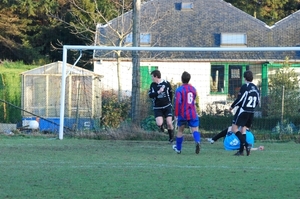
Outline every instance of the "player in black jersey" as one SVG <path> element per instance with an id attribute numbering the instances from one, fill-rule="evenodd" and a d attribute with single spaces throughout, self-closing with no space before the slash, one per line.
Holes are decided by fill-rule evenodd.
<path id="1" fill-rule="evenodd" d="M 230 112 L 234 107 L 239 107 L 236 112 L 233 119 L 232 124 L 232 130 L 240 140 L 240 147 L 239 151 L 235 154 L 234 155 L 238 156 L 243 155 L 244 146 L 246 148 L 247 156 L 251 155 L 250 154 L 251 148 L 251 144 L 247 143 L 245 138 L 242 134 L 246 132 L 240 132 L 239 130 L 239 126 L 243 127 L 248 126 L 246 127 L 251 127 L 253 121 L 254 113 L 255 109 L 260 102 L 260 94 L 258 89 L 256 85 L 252 83 L 253 77 L 253 73 L 249 70 L 248 70 L 244 72 L 244 78 L 246 83 L 242 85 L 238 94 L 237 98 L 232 104 L 230 108 Z M 246 128 L 241 128 L 244 129 Z"/>
<path id="2" fill-rule="evenodd" d="M 159 70 L 155 70 L 151 72 L 152 82 L 148 94 L 149 96 L 152 100 L 153 104 L 153 108 L 157 126 L 164 132 L 163 123 L 164 118 L 166 118 L 167 125 L 169 137 L 169 142 L 172 143 L 173 141 L 174 134 L 173 130 L 172 117 L 173 116 L 172 111 L 172 101 L 173 97 L 172 88 L 169 82 L 161 79 L 161 74 Z"/>

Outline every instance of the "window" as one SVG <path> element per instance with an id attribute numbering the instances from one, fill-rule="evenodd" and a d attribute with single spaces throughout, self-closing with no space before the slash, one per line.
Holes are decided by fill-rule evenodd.
<path id="1" fill-rule="evenodd" d="M 246 46 L 247 44 L 247 35 L 244 33 L 221 33 L 221 46 Z"/>
<path id="2" fill-rule="evenodd" d="M 193 9 L 193 3 L 183 3 L 182 1 L 180 8 L 180 10 L 189 10 Z"/>
<path id="3" fill-rule="evenodd" d="M 250 68 L 249 67 L 248 65 L 232 65 L 228 64 L 220 65 L 222 64 L 216 65 L 211 65 L 211 73 L 210 92 L 213 94 L 226 94 L 230 99 L 236 98 L 240 88 L 243 83 L 243 72 Z"/>
<path id="4" fill-rule="evenodd" d="M 224 76 L 225 71 L 224 69 L 224 65 L 212 65 L 211 68 L 211 92 L 215 93 L 220 92 L 220 93 L 224 93 L 224 85 L 225 87 Z"/>
<path id="5" fill-rule="evenodd" d="M 236 65 L 229 65 L 229 69 L 228 86 L 228 91 L 229 97 L 236 98 L 239 92 L 240 88 L 243 83 L 242 72 L 242 66 Z"/>
<path id="6" fill-rule="evenodd" d="M 151 34 L 149 33 L 141 33 L 140 36 L 140 44 L 143 45 L 150 45 L 151 43 Z M 132 43 L 133 38 L 132 33 L 131 33 L 127 35 L 125 41 L 125 43 Z"/>

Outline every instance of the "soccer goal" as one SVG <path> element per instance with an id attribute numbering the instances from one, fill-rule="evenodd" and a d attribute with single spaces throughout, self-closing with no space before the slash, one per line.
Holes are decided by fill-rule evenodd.
<path id="1" fill-rule="evenodd" d="M 66 106 L 69 102 L 66 98 L 66 85 L 73 82 L 67 82 L 67 78 L 71 69 L 67 67 L 68 63 L 66 63 L 68 51 L 94 51 L 94 73 L 100 76 L 100 88 L 101 92 L 96 95 L 92 94 L 85 96 L 89 99 L 87 108 L 94 108 L 93 104 L 98 104 L 96 112 L 98 111 L 98 115 L 91 116 L 96 120 L 100 120 L 106 117 L 102 108 L 103 99 L 107 96 L 102 96 L 105 91 L 109 91 L 117 94 L 119 101 L 126 98 L 130 100 L 132 93 L 132 82 L 133 74 L 139 74 L 138 78 L 141 96 L 141 108 L 142 120 L 149 115 L 149 108 L 150 104 L 147 94 L 151 81 L 150 74 L 152 70 L 157 69 L 161 71 L 162 79 L 168 80 L 175 88 L 181 83 L 181 75 L 184 70 L 188 72 L 192 75 L 190 83 L 195 86 L 198 92 L 198 103 L 199 113 L 212 114 L 226 114 L 224 111 L 235 98 L 243 81 L 243 72 L 250 69 L 254 75 L 254 82 L 260 89 L 263 104 L 256 114 L 257 117 L 262 117 L 268 113 L 271 86 L 270 83 L 272 76 L 276 75 L 278 70 L 287 66 L 300 78 L 300 47 L 201 47 L 134 47 L 92 46 L 64 45 L 63 48 L 63 57 L 61 83 L 60 104 L 59 139 L 63 139 L 65 117 L 68 117 Z M 139 67 L 133 69 L 132 58 L 132 52 L 138 52 Z M 137 69 L 139 73 L 132 73 Z M 100 125 L 101 121 L 94 122 Z M 297 85 L 299 88 L 299 81 Z"/>

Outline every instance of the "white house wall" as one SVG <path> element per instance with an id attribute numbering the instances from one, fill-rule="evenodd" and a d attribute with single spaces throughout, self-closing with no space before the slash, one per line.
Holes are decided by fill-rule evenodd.
<path id="1" fill-rule="evenodd" d="M 175 63 L 167 62 L 141 62 L 140 65 L 143 66 L 149 66 L 149 77 L 151 72 L 151 66 L 158 66 L 158 70 L 160 70 L 163 79 L 167 80 L 174 83 L 181 83 L 181 75 L 185 70 L 191 74 L 191 78 L 190 83 L 195 86 L 198 92 L 200 109 L 203 110 L 206 108 L 207 103 L 211 103 L 214 101 L 226 101 L 226 95 L 210 95 L 210 71 L 211 65 L 207 62 L 179 62 Z M 105 90 L 110 90 L 112 89 L 117 91 L 118 87 L 117 72 L 117 62 L 112 62 L 103 61 L 99 62 L 95 62 L 94 67 L 94 73 L 105 76 L 101 79 L 102 83 L 102 88 Z M 122 90 L 124 94 L 130 96 L 132 87 L 132 62 L 121 62 L 121 66 L 120 70 L 121 74 L 121 82 Z"/>

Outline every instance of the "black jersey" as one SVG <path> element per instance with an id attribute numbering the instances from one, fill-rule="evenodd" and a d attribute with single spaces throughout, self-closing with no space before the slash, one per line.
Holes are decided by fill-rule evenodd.
<path id="1" fill-rule="evenodd" d="M 172 98 L 173 96 L 172 92 L 172 88 L 169 82 L 165 80 L 164 80 L 159 83 L 152 82 L 148 93 L 149 97 L 152 99 L 153 103 L 153 109 L 158 109 L 167 107 L 172 105 Z M 164 91 L 162 93 L 158 94 L 158 90 L 159 91 L 161 87 L 164 87 Z"/>
<path id="2" fill-rule="evenodd" d="M 235 106 L 239 106 L 243 111 L 248 112 L 254 113 L 254 111 L 256 107 L 260 102 L 260 94 L 258 89 L 256 85 L 250 82 L 248 82 L 241 87 L 236 100 L 232 103 L 231 107 L 234 108 Z"/>

